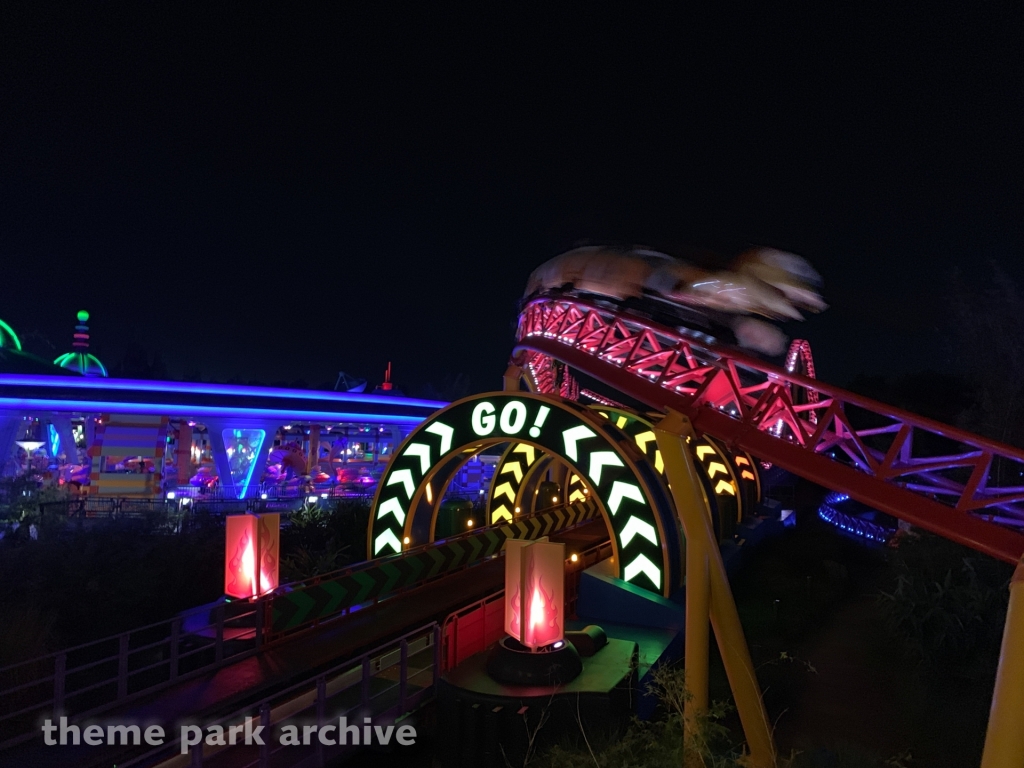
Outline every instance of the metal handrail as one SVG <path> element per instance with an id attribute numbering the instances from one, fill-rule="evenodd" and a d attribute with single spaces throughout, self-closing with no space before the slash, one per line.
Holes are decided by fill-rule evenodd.
<path id="1" fill-rule="evenodd" d="M 221 725 L 227 730 L 230 725 L 241 723 L 255 712 L 259 712 L 259 723 L 269 732 L 269 728 L 313 709 L 319 727 L 326 723 L 326 704 L 328 700 L 359 685 L 361 692 L 359 703 L 345 712 L 364 711 L 375 723 L 380 719 L 395 719 L 414 710 L 427 699 L 427 692 L 432 694 L 439 666 L 438 652 L 439 626 L 434 622 L 411 631 L 399 638 L 281 690 L 219 718 L 207 725 Z M 173 749 L 179 755 L 181 737 L 120 764 L 124 768 L 140 768 Z M 400 667 L 399 679 L 392 685 L 371 695 L 369 691 L 369 679 L 396 666 Z M 190 765 L 199 768 L 207 757 L 231 750 L 232 746 L 210 748 L 203 743 L 189 750 Z M 408 657 L 433 648 L 433 656 L 431 665 L 409 676 Z M 398 688 L 399 694 L 398 705 L 377 713 L 372 713 L 371 701 Z M 408 682 L 428 669 L 432 672 L 431 685 L 410 696 L 408 692 Z M 264 765 L 281 747 L 267 737 L 256 762 L 251 764 Z M 323 744 L 310 744 L 312 750 L 322 756 Z M 162 766 L 178 758 L 169 758 L 155 765 Z"/>
<path id="2" fill-rule="evenodd" d="M 64 713 L 70 701 L 81 701 L 80 697 L 106 687 L 117 686 L 105 700 L 74 714 L 84 717 L 221 666 L 228 660 L 236 661 L 259 651 L 262 643 L 262 604 L 255 604 L 231 616 L 226 616 L 226 603 L 214 607 L 215 620 L 186 632 L 181 631 L 184 618 L 202 613 L 205 609 L 195 609 L 172 619 L 154 623 L 122 633 L 0 668 L 0 676 L 15 676 L 18 669 L 45 666 L 49 671 L 28 681 L 0 689 L 0 701 L 16 702 L 17 694 L 46 686 L 47 695 L 0 716 L 1 725 L 50 706 L 55 713 Z M 118 651 L 69 667 L 67 659 L 77 653 L 99 648 L 116 640 Z M 94 680 L 83 680 L 81 686 L 68 689 L 69 682 L 88 671 L 116 663 L 116 671 Z M 166 679 L 130 692 L 133 680 L 162 667 L 167 667 Z M 131 659 L 161 647 L 167 647 L 166 657 L 136 668 L 131 667 Z M 157 628 L 164 629 L 166 636 L 158 640 L 131 647 L 131 637 Z M 225 639 L 224 625 L 253 618 L 254 626 Z M 212 653 L 213 660 L 182 673 L 182 662 L 203 653 Z M 31 724 L 29 733 L 12 733 L 0 743 L 0 748 L 8 747 L 32 737 L 35 730 Z M 183 651 L 181 643 L 191 637 L 202 637 L 206 631 L 212 635 L 199 647 Z M 225 643 L 232 644 L 225 650 Z"/>

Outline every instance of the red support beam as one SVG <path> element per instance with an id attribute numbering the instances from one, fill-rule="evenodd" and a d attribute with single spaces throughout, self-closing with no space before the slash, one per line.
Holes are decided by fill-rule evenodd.
<path id="1" fill-rule="evenodd" d="M 673 330 L 647 320 L 572 298 L 548 298 L 531 301 L 520 318 L 517 354 L 530 370 L 548 371 L 554 358 L 639 401 L 658 408 L 671 408 L 687 415 L 697 429 L 819 484 L 846 493 L 869 506 L 1007 562 L 1018 562 L 1024 550 L 1024 508 L 1020 487 L 995 487 L 989 475 L 994 457 L 1024 465 L 1024 451 L 853 394 L 796 373 L 779 369 L 733 349 L 700 345 Z M 960 444 L 964 451 L 952 455 L 912 457 L 915 431 L 939 436 Z M 891 424 L 855 429 L 846 408 L 852 406 Z M 642 344 L 667 362 L 659 373 L 636 364 Z M 871 449 L 868 439 L 892 433 L 895 441 L 885 450 Z M 843 452 L 856 461 L 858 468 L 830 456 L 831 451 Z M 794 404 L 794 389 L 806 392 L 808 403 Z M 966 474 L 963 483 L 942 473 L 954 469 Z"/>

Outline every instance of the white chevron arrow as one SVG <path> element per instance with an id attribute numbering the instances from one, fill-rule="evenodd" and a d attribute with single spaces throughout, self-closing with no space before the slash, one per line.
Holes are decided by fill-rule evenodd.
<path id="1" fill-rule="evenodd" d="M 411 470 L 407 469 L 403 469 L 394 471 L 386 484 L 388 486 L 399 483 L 403 484 L 405 488 L 407 496 L 411 499 L 415 489 L 415 484 L 412 478 Z"/>
<path id="2" fill-rule="evenodd" d="M 563 431 L 563 437 L 566 455 L 573 461 L 578 461 L 578 455 L 576 443 L 581 440 L 592 438 L 597 436 L 595 432 L 586 426 L 579 425 Z"/>
<path id="3" fill-rule="evenodd" d="M 535 457 L 535 449 L 532 445 L 524 443 L 520 443 L 513 449 L 513 453 L 522 453 L 526 456 L 527 466 L 529 466 L 533 464 Z"/>
<path id="4" fill-rule="evenodd" d="M 623 576 L 625 581 L 629 582 L 636 576 L 641 573 L 645 574 L 659 591 L 661 587 L 661 573 L 659 568 L 644 555 L 640 553 L 634 561 L 625 567 Z"/>
<path id="5" fill-rule="evenodd" d="M 391 529 L 387 529 L 375 539 L 374 548 L 374 556 L 377 556 L 385 546 L 389 546 L 397 553 L 401 552 L 401 544 L 395 534 Z"/>
<path id="6" fill-rule="evenodd" d="M 714 450 L 711 446 L 705 445 L 701 445 L 696 448 L 696 452 L 698 459 L 703 460 L 706 455 L 710 453 L 713 454 Z"/>
<path id="7" fill-rule="evenodd" d="M 620 536 L 621 542 L 623 547 L 627 546 L 634 536 L 638 534 L 644 537 L 653 544 L 657 545 L 657 537 L 655 528 L 648 523 L 635 516 L 631 516 L 628 522 L 621 532 Z"/>
<path id="8" fill-rule="evenodd" d="M 596 485 L 600 485 L 603 466 L 609 466 L 620 467 L 624 466 L 620 458 L 613 451 L 594 451 L 590 457 L 590 464 L 588 473 Z"/>
<path id="9" fill-rule="evenodd" d="M 624 498 L 627 498 L 642 504 L 644 503 L 644 498 L 639 488 L 631 483 L 627 483 L 622 481 L 614 481 L 608 497 L 608 506 L 612 515 L 616 514 Z"/>
<path id="10" fill-rule="evenodd" d="M 518 461 L 510 462 L 504 466 L 499 474 L 513 473 L 517 483 L 521 482 L 523 475 L 522 470 Z"/>
<path id="11" fill-rule="evenodd" d="M 452 437 L 454 432 L 453 428 L 441 422 L 435 422 L 426 428 L 425 431 L 438 435 L 441 439 L 441 447 L 440 454 L 444 455 L 451 449 Z"/>
<path id="12" fill-rule="evenodd" d="M 647 444 L 655 439 L 655 435 L 653 431 L 648 430 L 648 431 L 636 435 L 634 439 L 639 448 L 646 454 L 647 448 Z"/>
<path id="13" fill-rule="evenodd" d="M 392 498 L 382 503 L 379 508 L 377 517 L 378 521 L 388 514 L 392 514 L 397 521 L 399 526 L 404 526 L 406 514 L 401 504 L 397 498 Z"/>
<path id="14" fill-rule="evenodd" d="M 707 469 L 709 478 L 714 478 L 718 473 L 727 474 L 726 467 L 722 463 L 715 461 L 709 462 L 708 469 Z"/>
<path id="15" fill-rule="evenodd" d="M 430 466 L 430 446 L 424 443 L 415 442 L 411 444 L 406 448 L 405 455 L 410 456 L 419 456 L 420 462 L 421 474 L 426 474 Z"/>
<path id="16" fill-rule="evenodd" d="M 513 504 L 515 500 L 515 494 L 511 485 L 512 484 L 506 482 L 497 487 L 494 492 L 494 496 L 495 498 L 501 495 L 505 495 Z"/>

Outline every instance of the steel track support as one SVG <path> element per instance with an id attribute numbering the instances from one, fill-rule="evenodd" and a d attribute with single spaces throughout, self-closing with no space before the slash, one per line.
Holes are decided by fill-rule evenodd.
<path id="1" fill-rule="evenodd" d="M 697 471 L 686 444 L 686 438 L 695 439 L 695 434 L 688 418 L 669 409 L 666 417 L 654 427 L 657 443 L 665 463 L 665 471 L 686 538 L 686 631 L 684 651 L 686 681 L 692 697 L 686 706 L 684 717 L 689 736 L 694 734 L 702 715 L 708 708 L 709 619 L 713 628 L 750 752 L 749 764 L 754 768 L 775 768 L 776 755 L 769 722 L 764 709 L 761 693 L 715 536 L 712 530 L 710 512 L 703 497 Z"/>
<path id="2" fill-rule="evenodd" d="M 1024 728 L 1021 724 L 1021 718 L 1024 711 L 1024 558 L 1018 564 L 1010 583 L 1010 595 L 998 668 L 981 764 L 982 768 L 1019 768 L 1024 765 Z"/>

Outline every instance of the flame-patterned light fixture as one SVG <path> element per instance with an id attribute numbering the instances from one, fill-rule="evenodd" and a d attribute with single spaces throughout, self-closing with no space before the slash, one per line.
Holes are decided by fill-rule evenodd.
<path id="1" fill-rule="evenodd" d="M 506 547 L 505 590 L 505 630 L 511 637 L 533 651 L 552 646 L 564 639 L 564 574 L 565 544 L 553 543 L 544 538 L 536 541 L 507 540 Z"/>
<path id="2" fill-rule="evenodd" d="M 224 591 L 227 596 L 242 599 L 258 597 L 274 590 L 279 585 L 279 560 L 280 514 L 248 514 L 234 515 L 226 517 L 226 535 Z"/>

